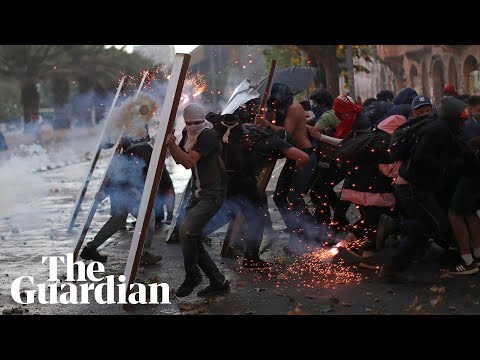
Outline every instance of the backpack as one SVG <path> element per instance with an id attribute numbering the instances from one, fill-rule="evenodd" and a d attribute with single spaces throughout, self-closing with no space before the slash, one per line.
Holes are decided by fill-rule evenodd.
<path id="1" fill-rule="evenodd" d="M 350 131 L 344 139 L 339 144 L 335 152 L 336 160 L 342 163 L 363 162 L 389 163 L 388 148 L 389 142 L 384 139 L 389 135 L 376 127 L 372 127 L 368 129 L 356 130 Z"/>
<path id="2" fill-rule="evenodd" d="M 363 115 L 373 124 L 377 123 L 378 120 L 384 117 L 393 106 L 393 104 L 385 101 L 379 101 L 377 100 L 366 106 L 363 110 Z"/>
<path id="3" fill-rule="evenodd" d="M 406 122 L 400 126 L 393 132 L 390 143 L 389 151 L 391 160 L 395 162 L 396 161 L 404 161 L 408 159 L 414 150 L 415 146 L 419 139 L 419 130 L 431 121 L 430 117 L 414 119 L 412 119 Z"/>

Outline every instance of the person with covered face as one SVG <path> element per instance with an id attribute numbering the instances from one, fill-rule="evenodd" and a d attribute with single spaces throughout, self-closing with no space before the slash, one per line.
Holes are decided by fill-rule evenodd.
<path id="1" fill-rule="evenodd" d="M 149 136 L 138 139 L 128 136 L 122 138 L 120 143 L 124 149 L 120 155 L 113 158 L 106 180 L 104 189 L 96 194 L 97 201 L 101 201 L 109 195 L 111 206 L 111 216 L 108 220 L 95 236 L 93 240 L 87 243 L 80 254 L 80 257 L 86 260 L 92 260 L 102 262 L 107 261 L 107 256 L 99 253 L 97 249 L 106 241 L 117 232 L 124 228 L 129 213 L 137 218 L 140 203 L 151 157 L 153 149 L 148 142 Z M 151 250 L 155 227 L 155 212 L 152 210 L 148 225 L 144 249 L 141 262 L 146 265 L 152 265 L 158 263 L 163 257 L 152 254 L 149 250 Z"/>
<path id="2" fill-rule="evenodd" d="M 332 136 L 322 134 L 321 127 L 308 127 L 309 136 L 322 142 L 329 145 L 330 157 L 333 157 L 334 147 L 336 147 L 348 133 L 354 129 L 357 120 L 362 111 L 361 107 L 354 103 L 353 99 L 347 95 L 340 95 L 333 101 L 333 110 L 336 117 L 339 121 Z M 341 200 L 334 203 L 334 216 L 331 226 L 337 230 L 341 230 L 350 224 L 346 216 L 346 213 L 351 203 L 347 201 Z M 327 214 L 330 210 L 328 205 L 321 206 L 325 202 L 320 202 L 319 211 Z M 313 188 L 317 194 L 325 190 L 316 190 L 317 185 L 313 185 Z M 337 174 L 344 174 L 344 171 L 340 170 Z M 338 177 L 334 180 L 337 181 Z"/>
<path id="3" fill-rule="evenodd" d="M 183 253 L 185 273 L 185 279 L 176 292 L 177 297 L 189 296 L 202 281 L 201 270 L 206 275 L 210 283 L 207 287 L 199 291 L 197 295 L 201 297 L 218 295 L 230 292 L 230 283 L 220 271 L 204 247 L 202 240 L 204 227 L 221 208 L 225 198 L 227 177 L 224 164 L 220 157 L 221 145 L 212 124 L 205 119 L 206 115 L 200 104 L 191 103 L 184 108 L 183 115 L 186 127 L 186 132 L 177 146 L 174 134 L 168 135 L 166 140 L 173 159 L 187 169 L 192 169 L 192 193 L 187 205 L 184 219 L 178 231 Z"/>
<path id="4" fill-rule="evenodd" d="M 301 168 L 297 166 L 298 161 L 288 158 L 278 179 L 273 198 L 291 236 L 290 246 L 283 249 L 288 252 L 295 252 L 299 250 L 298 245 L 303 246 L 305 241 L 305 229 L 314 224 L 314 218 L 307 208 L 303 196 L 306 191 L 317 162 L 317 157 L 307 133 L 307 128 L 305 112 L 302 106 L 294 101 L 294 95 L 287 85 L 276 83 L 272 87 L 270 95 L 267 101 L 267 111 L 264 116 L 258 115 L 255 120 L 256 124 L 275 130 L 284 130 L 292 137 L 293 145 L 309 155 L 309 163 Z"/>
<path id="5" fill-rule="evenodd" d="M 388 111 L 376 121 L 376 125 L 388 117 L 394 115 L 402 115 L 408 119 L 412 114 L 412 103 L 414 99 L 419 95 L 413 88 L 407 87 L 398 92 L 398 93 L 393 99 L 393 106 L 389 107 Z"/>
<path id="6" fill-rule="evenodd" d="M 395 187 L 395 195 L 406 218 L 402 225 L 403 229 L 397 245 L 387 257 L 379 275 L 386 280 L 406 280 L 402 272 L 408 268 L 413 258 L 424 245 L 430 237 L 438 238 L 438 241 L 448 247 L 453 236 L 446 212 L 439 204 L 436 194 L 443 185 L 445 177 L 448 173 L 458 173 L 465 166 L 460 157 L 460 151 L 456 137 L 462 124 L 466 119 L 466 104 L 459 100 L 452 97 L 445 97 L 441 100 L 438 112 L 428 113 L 429 121 L 417 130 L 416 136 L 418 137 L 413 149 L 411 149 L 408 156 L 400 165 Z"/>

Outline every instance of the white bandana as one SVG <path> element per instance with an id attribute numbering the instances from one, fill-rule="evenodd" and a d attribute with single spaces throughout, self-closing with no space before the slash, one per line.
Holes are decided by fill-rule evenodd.
<path id="1" fill-rule="evenodd" d="M 226 127 L 227 127 L 227 130 L 224 135 L 222 139 L 223 142 L 225 143 L 229 143 L 229 140 L 230 130 L 237 126 L 239 124 L 235 123 L 234 125 L 230 126 L 226 124 L 222 121 L 221 124 Z"/>
<path id="2" fill-rule="evenodd" d="M 203 123 L 195 125 L 186 125 L 187 132 L 187 136 L 186 141 L 184 147 L 185 151 L 190 151 L 196 142 L 198 137 L 203 130 L 207 129 L 211 129 L 213 128 L 213 124 L 204 119 Z"/>

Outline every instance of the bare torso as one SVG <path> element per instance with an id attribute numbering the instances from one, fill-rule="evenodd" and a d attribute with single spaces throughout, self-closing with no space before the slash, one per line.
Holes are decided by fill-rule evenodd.
<path id="1" fill-rule="evenodd" d="M 285 129 L 291 134 L 295 142 L 295 146 L 299 149 L 304 149 L 311 148 L 312 144 L 309 138 L 308 139 L 307 126 L 305 112 L 302 106 L 297 103 L 293 103 L 288 109 L 284 125 Z"/>

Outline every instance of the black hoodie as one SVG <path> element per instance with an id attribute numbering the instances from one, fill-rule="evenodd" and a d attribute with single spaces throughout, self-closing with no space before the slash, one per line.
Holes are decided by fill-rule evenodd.
<path id="1" fill-rule="evenodd" d="M 411 157 L 402 163 L 399 170 L 399 175 L 422 191 L 432 192 L 441 188 L 447 174 L 455 174 L 463 171 L 464 165 L 460 157 L 460 148 L 456 136 L 462 122 L 460 116 L 465 109 L 467 105 L 460 101 L 452 97 L 446 97 L 442 99 L 439 110 L 430 114 L 431 122 L 420 128 L 418 134 L 419 138 L 412 153 Z"/>
<path id="2" fill-rule="evenodd" d="M 413 99 L 419 94 L 413 89 L 408 87 L 403 89 L 394 97 L 393 102 L 394 106 L 390 108 L 384 116 L 379 119 L 376 123 L 378 125 L 382 121 L 388 117 L 394 115 L 401 115 L 407 118 L 411 116 L 412 110 L 412 104 Z"/>

